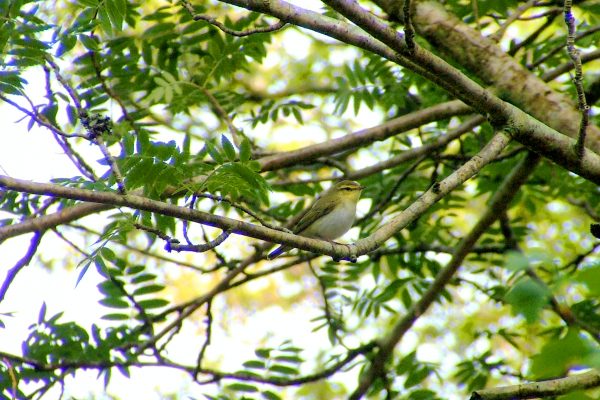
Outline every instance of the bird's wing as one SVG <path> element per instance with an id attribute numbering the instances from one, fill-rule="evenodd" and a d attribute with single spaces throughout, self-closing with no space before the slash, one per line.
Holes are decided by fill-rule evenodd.
<path id="1" fill-rule="evenodd" d="M 297 234 L 300 234 L 317 220 L 325 215 L 329 213 L 335 208 L 335 204 L 332 202 L 323 203 L 320 199 L 315 202 L 311 208 L 298 222 L 294 227 L 293 232 Z"/>

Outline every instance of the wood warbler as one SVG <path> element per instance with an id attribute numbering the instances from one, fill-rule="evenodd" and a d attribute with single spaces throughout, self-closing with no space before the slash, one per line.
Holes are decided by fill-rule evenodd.
<path id="1" fill-rule="evenodd" d="M 351 228 L 355 220 L 356 208 L 361 192 L 365 188 L 355 181 L 344 180 L 337 183 L 321 195 L 311 206 L 306 213 L 296 224 L 291 231 L 297 235 L 331 241 L 341 236 Z M 282 245 L 274 250 L 268 255 L 268 259 L 273 259 L 289 249 L 289 246 Z"/>

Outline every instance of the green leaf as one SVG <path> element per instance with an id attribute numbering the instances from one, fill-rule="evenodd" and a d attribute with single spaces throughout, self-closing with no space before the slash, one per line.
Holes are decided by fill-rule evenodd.
<path id="1" fill-rule="evenodd" d="M 87 272 L 90 266 L 92 261 L 89 258 L 85 263 L 79 264 L 82 265 L 83 265 L 81 270 L 76 281 L 76 286 L 78 285 L 84 276 Z"/>
<path id="2" fill-rule="evenodd" d="M 571 367 L 576 366 L 580 367 L 585 365 L 585 359 L 590 357 L 593 354 L 600 354 L 600 350 L 592 343 L 588 340 L 576 329 L 570 329 L 564 337 L 553 339 L 546 343 L 538 354 L 532 357 L 531 373 L 536 380 L 549 378 L 564 375 Z"/>
<path id="3" fill-rule="evenodd" d="M 237 157 L 236 158 L 236 153 L 235 149 L 233 145 L 228 138 L 224 135 L 222 135 L 221 138 L 221 144 L 226 155 L 230 162 L 231 161 L 235 161 Z"/>
<path id="4" fill-rule="evenodd" d="M 91 37 L 87 35 L 81 34 L 82 35 L 78 35 L 79 40 L 83 45 L 85 48 L 91 51 L 97 52 L 99 49 L 97 39 L 94 38 L 96 37 Z"/>
<path id="5" fill-rule="evenodd" d="M 45 320 L 46 310 L 47 309 L 45 301 L 42 304 L 42 305 L 38 314 L 38 318 L 37 323 L 40 324 Z"/>
<path id="6" fill-rule="evenodd" d="M 281 397 L 279 396 L 275 393 L 271 391 L 268 390 L 266 391 L 261 392 L 262 397 L 268 400 L 281 400 Z"/>
<path id="7" fill-rule="evenodd" d="M 129 320 L 131 317 L 125 314 L 115 313 L 108 313 L 110 314 L 106 314 L 101 317 L 102 319 L 110 321 L 118 321 Z"/>
<path id="8" fill-rule="evenodd" d="M 269 358 L 272 349 L 267 348 L 265 349 L 259 349 L 255 350 L 255 354 L 257 357 L 265 359 L 265 358 Z"/>
<path id="9" fill-rule="evenodd" d="M 153 274 L 145 273 L 147 274 L 142 274 L 137 276 L 131 280 L 131 283 L 136 284 L 154 280 L 158 277 L 154 274 Z"/>
<path id="10" fill-rule="evenodd" d="M 108 269 L 104 261 L 101 257 L 98 256 L 94 258 L 94 263 L 99 274 L 107 279 L 110 275 Z"/>
<path id="11" fill-rule="evenodd" d="M 99 292 L 108 297 L 116 297 L 123 296 L 123 293 L 121 289 L 110 280 L 109 280 L 102 282 L 97 285 Z"/>
<path id="12" fill-rule="evenodd" d="M 126 0 L 104 0 L 103 5 L 105 7 L 111 22 L 114 29 L 118 31 L 122 30 L 122 25 L 126 14 L 127 8 L 127 4 Z"/>
<path id="13" fill-rule="evenodd" d="M 434 391 L 427 389 L 417 389 L 412 391 L 411 391 L 408 396 L 408 400 L 435 400 L 439 399 L 439 398 Z"/>
<path id="14" fill-rule="evenodd" d="M 162 299 L 150 299 L 146 300 L 142 300 L 137 303 L 143 308 L 146 309 L 162 308 L 170 303 L 166 300 Z"/>
<path id="15" fill-rule="evenodd" d="M 212 159 L 218 164 L 223 164 L 225 161 L 224 157 L 223 157 L 213 143 L 209 141 L 208 141 L 206 142 L 205 143 L 205 148 Z"/>
<path id="16" fill-rule="evenodd" d="M 163 288 L 166 288 L 162 285 L 154 284 L 155 285 L 150 285 L 142 287 L 138 289 L 133 292 L 133 296 L 138 296 L 146 294 L 159 292 L 165 289 Z"/>
<path id="17" fill-rule="evenodd" d="M 264 361 L 256 360 L 251 360 L 243 363 L 243 366 L 247 368 L 260 369 L 265 369 L 266 364 L 265 363 Z"/>
<path id="18" fill-rule="evenodd" d="M 99 303 L 107 307 L 112 308 L 117 308 L 122 309 L 127 308 L 131 307 L 130 306 L 129 302 L 120 298 L 115 297 L 111 297 L 109 298 L 105 298 L 99 301 Z"/>
<path id="19" fill-rule="evenodd" d="M 532 323 L 538 320 L 542 309 L 547 305 L 550 294 L 544 286 L 528 277 L 526 277 L 515 284 L 508 292 L 505 297 L 505 300 L 512 306 L 513 310 L 516 314 L 520 314 L 524 316 L 528 323 Z"/>
<path id="20" fill-rule="evenodd" d="M 431 372 L 430 368 L 425 367 L 421 367 L 414 370 L 410 371 L 405 381 L 404 386 L 407 389 L 416 385 L 420 383 L 427 378 L 427 377 Z"/>
<path id="21" fill-rule="evenodd" d="M 303 362 L 304 361 L 301 357 L 294 355 L 279 355 L 275 357 L 273 357 L 273 360 L 277 361 L 290 363 L 295 364 L 299 364 Z"/>
<path id="22" fill-rule="evenodd" d="M 249 393 L 254 393 L 258 392 L 258 389 L 253 385 L 241 383 L 232 383 L 234 384 L 227 385 L 226 388 L 233 391 Z"/>
<path id="23" fill-rule="evenodd" d="M 103 6 L 98 8 L 98 19 L 103 30 L 106 34 L 112 35 L 113 31 L 113 28 L 111 19 L 107 10 L 107 8 L 106 3 L 103 3 Z"/>
<path id="24" fill-rule="evenodd" d="M 126 268 L 125 273 L 128 275 L 136 275 L 140 273 L 141 272 L 145 271 L 146 267 L 147 266 L 141 265 L 137 265 L 133 266 L 130 266 Z"/>
<path id="25" fill-rule="evenodd" d="M 252 155 L 251 152 L 251 145 L 249 141 L 246 137 L 244 137 L 240 146 L 240 161 L 245 163 L 246 162 L 250 160 Z"/>
<path id="26" fill-rule="evenodd" d="M 584 267 L 580 270 L 578 272 L 575 277 L 575 280 L 587 286 L 591 296 L 600 296 L 600 263 L 589 267 Z"/>
<path id="27" fill-rule="evenodd" d="M 273 365 L 268 368 L 270 372 L 286 375 L 295 375 L 299 374 L 299 371 L 295 368 L 279 364 L 275 364 L 277 365 Z"/>
<path id="28" fill-rule="evenodd" d="M 517 271 L 529 268 L 529 261 L 525 255 L 521 252 L 512 250 L 505 253 L 505 260 L 504 264 L 506 268 L 512 271 Z"/>

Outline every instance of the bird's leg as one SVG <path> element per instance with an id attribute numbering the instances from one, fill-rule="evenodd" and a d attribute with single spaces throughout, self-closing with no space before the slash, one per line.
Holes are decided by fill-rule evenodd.
<path id="1" fill-rule="evenodd" d="M 332 250 L 334 247 L 334 245 L 343 245 L 347 247 L 349 251 L 350 255 L 349 256 L 348 261 L 355 263 L 357 262 L 357 249 L 355 245 L 353 244 L 348 244 L 336 242 L 332 240 L 328 240 L 332 246 Z M 337 257 L 332 257 L 333 261 L 338 262 L 342 259 Z"/>
<path id="2" fill-rule="evenodd" d="M 331 243 L 332 250 L 334 250 L 336 244 L 340 244 L 334 241 L 330 240 L 329 240 L 330 245 Z M 339 262 L 340 260 L 340 258 L 336 256 L 337 257 L 332 257 L 333 261 L 335 262 Z"/>

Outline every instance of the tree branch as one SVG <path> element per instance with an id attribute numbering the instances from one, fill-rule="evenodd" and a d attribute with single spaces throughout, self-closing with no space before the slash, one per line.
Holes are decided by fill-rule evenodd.
<path id="1" fill-rule="evenodd" d="M 469 26 L 447 10 L 437 1 L 413 1 L 412 22 L 415 30 L 442 53 L 450 57 L 482 80 L 486 84 L 491 85 L 510 102 L 551 127 L 573 138 L 578 137 L 580 116 L 568 95 L 556 92 L 539 78 L 534 75 L 497 45 L 492 39 L 484 37 L 476 29 Z M 402 11 L 396 0 L 375 0 L 377 4 L 394 19 L 402 20 Z M 600 154 L 600 129 L 596 126 L 589 126 L 586 146 L 595 152 Z"/>
<path id="2" fill-rule="evenodd" d="M 382 141 L 396 135 L 429 123 L 459 115 L 469 114 L 473 110 L 462 102 L 456 100 L 439 104 L 396 118 L 374 127 L 366 129 L 332 140 L 295 150 L 264 157 L 258 160 L 262 171 L 269 171 L 295 165 L 301 162 L 310 161 L 322 156 L 335 154 L 346 150 L 358 148 L 378 141 Z"/>
<path id="3" fill-rule="evenodd" d="M 435 83 L 482 114 L 489 116 L 498 129 L 507 129 L 512 134 L 513 138 L 558 164 L 596 183 L 600 183 L 600 157 L 586 153 L 581 161 L 565 136 L 541 123 L 515 106 L 502 100 L 438 57 L 416 45 L 412 51 L 407 51 L 402 34 L 363 9 L 359 4 L 353 1 L 335 0 L 327 0 L 326 3 L 359 26 L 363 31 L 341 21 L 296 6 L 281 0 L 273 0 L 266 2 L 259 0 L 222 0 L 224 2 L 271 15 L 286 21 L 321 33 L 372 52 L 398 64 L 407 67 Z M 554 115 L 549 116 L 544 113 L 543 115 L 570 136 L 577 138 L 578 127 L 574 126 L 572 120 Z M 587 143 L 593 151 L 600 153 L 600 130 L 591 125 Z M 555 99 L 563 108 L 559 111 L 578 118 L 576 114 L 566 112 L 573 107 L 568 98 Z M 532 93 L 537 97 L 537 93 L 552 93 L 541 80 L 536 79 L 544 90 Z M 427 4 L 431 7 L 430 1 L 416 3 L 414 9 L 418 10 L 422 4 Z M 448 21 L 439 21 L 432 26 L 443 25 Z M 594 168 L 598 172 L 590 175 L 589 167 Z M 523 86 L 519 86 L 519 94 L 523 94 Z M 443 12 L 446 18 L 457 20 Z M 432 10 L 442 15 L 441 11 L 436 8 Z M 415 22 L 419 14 L 417 10 L 414 16 Z M 532 96 L 530 88 L 525 91 Z M 507 59 L 514 61 L 506 54 Z M 459 20 L 454 24 L 462 24 Z M 548 141 L 553 142 L 546 147 Z M 525 70 L 526 75 L 531 73 Z"/>
<path id="4" fill-rule="evenodd" d="M 280 244 L 290 245 L 305 250 L 329 255 L 337 259 L 352 259 L 357 255 L 365 254 L 377 248 L 398 231 L 402 229 L 448 193 L 474 175 L 502 151 L 509 141 L 505 134 L 499 133 L 474 157 L 412 204 L 402 213 L 383 226 L 370 236 L 360 240 L 353 246 L 341 245 L 320 240 L 308 238 L 200 211 L 172 205 L 132 194 L 120 195 L 108 192 L 101 192 L 42 183 L 35 183 L 0 175 L 0 187 L 25 192 L 117 206 L 123 206 L 152 212 L 223 229 L 234 233 Z"/>
<path id="5" fill-rule="evenodd" d="M 369 369 L 362 375 L 359 385 L 350 398 L 356 400 L 361 398 L 371 386 L 377 378 L 381 377 L 385 372 L 385 363 L 392 356 L 394 348 L 404 335 L 437 298 L 445 286 L 449 282 L 480 237 L 509 205 L 519 189 L 533 171 L 541 158 L 537 155 L 530 152 L 526 158 L 513 169 L 490 200 L 488 208 L 471 231 L 462 239 L 456 248 L 450 261 L 443 270 L 439 272 L 434 281 L 418 302 L 413 305 L 402 319 L 396 323 L 387 335 L 379 341 L 379 350 L 372 360 Z"/>
<path id="6" fill-rule="evenodd" d="M 27 251 L 23 257 L 8 271 L 5 279 L 0 289 L 0 304 L 3 300 L 11 284 L 17 275 L 23 268 L 29 264 L 35 254 L 43 236 L 43 232 L 37 231 L 31 239 L 29 247 Z"/>
<path id="7" fill-rule="evenodd" d="M 553 397 L 576 391 L 600 386 L 600 371 L 596 370 L 592 370 L 587 372 L 563 378 L 544 381 L 509 386 L 496 388 L 479 390 L 472 393 L 470 400 L 503 400 L 524 399 Z"/>
<path id="8" fill-rule="evenodd" d="M 0 357 L 7 359 L 20 364 L 25 364 L 42 371 L 51 371 L 71 369 L 91 369 L 104 370 L 116 367 L 142 367 L 146 366 L 165 367 L 181 370 L 193 374 L 199 373 L 212 376 L 214 380 L 219 380 L 226 379 L 260 383 L 281 387 L 294 386 L 306 383 L 319 381 L 335 374 L 359 356 L 370 352 L 376 347 L 376 343 L 367 343 L 356 348 L 349 350 L 343 358 L 329 367 L 315 373 L 295 378 L 286 378 L 274 376 L 262 377 L 254 374 L 234 373 L 228 373 L 207 368 L 200 368 L 169 362 L 165 360 L 157 362 L 135 361 L 104 361 L 100 362 L 88 361 L 74 362 L 68 361 L 49 364 L 45 364 L 33 359 L 15 355 L 0 351 Z"/>

